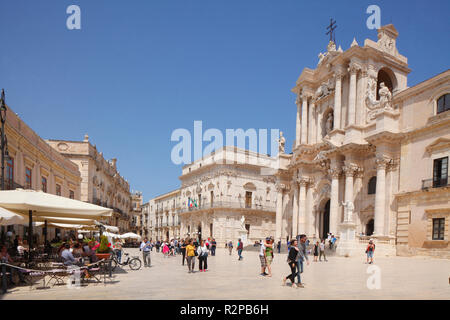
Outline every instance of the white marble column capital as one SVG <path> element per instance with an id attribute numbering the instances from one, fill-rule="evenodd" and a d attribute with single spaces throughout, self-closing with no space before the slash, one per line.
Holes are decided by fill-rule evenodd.
<path id="1" fill-rule="evenodd" d="M 390 159 L 383 157 L 377 157 L 376 162 L 375 160 L 377 170 L 383 169 L 384 171 L 387 168 L 389 163 L 390 163 Z"/>
<path id="2" fill-rule="evenodd" d="M 341 169 L 337 168 L 331 168 L 328 170 L 328 174 L 333 178 L 331 179 L 338 179 L 341 174 Z"/>
<path id="3" fill-rule="evenodd" d="M 352 62 L 349 64 L 348 71 L 350 74 L 351 75 L 356 75 L 362 68 L 358 63 Z"/>

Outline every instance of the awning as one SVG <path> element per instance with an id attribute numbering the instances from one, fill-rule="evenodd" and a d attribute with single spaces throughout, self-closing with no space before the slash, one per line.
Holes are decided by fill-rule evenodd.
<path id="1" fill-rule="evenodd" d="M 60 217 L 84 219 L 100 219 L 100 218 L 112 215 L 112 209 L 106 208 L 88 203 L 46 193 L 40 191 L 17 189 L 16 190 L 6 191 L 0 191 L 0 207 L 19 213 L 23 215 L 28 215 L 30 210 L 32 211 L 33 217 Z"/>
<path id="2" fill-rule="evenodd" d="M 120 235 L 120 238 L 125 239 L 136 239 L 138 240 L 142 237 L 134 233 L 128 232 L 130 233 L 126 233 L 122 235 Z"/>
<path id="3" fill-rule="evenodd" d="M 20 224 L 28 223 L 28 219 L 24 217 L 6 209 L 0 207 L 0 225 L 3 226 L 13 225 Z"/>

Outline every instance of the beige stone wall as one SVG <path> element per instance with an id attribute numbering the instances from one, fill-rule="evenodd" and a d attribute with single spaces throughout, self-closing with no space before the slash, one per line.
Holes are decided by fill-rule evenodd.
<path id="1" fill-rule="evenodd" d="M 92 203 L 116 209 L 113 216 L 104 220 L 105 223 L 119 227 L 121 232 L 128 232 L 133 214 L 132 197 L 129 183 L 122 177 L 117 169 L 117 159 L 108 160 L 104 159 L 102 152 L 98 152 L 97 148 L 89 142 L 89 138 L 86 134 L 84 141 L 47 140 L 48 144 L 76 164 L 80 172 L 82 180 L 81 185 L 81 200 Z"/>

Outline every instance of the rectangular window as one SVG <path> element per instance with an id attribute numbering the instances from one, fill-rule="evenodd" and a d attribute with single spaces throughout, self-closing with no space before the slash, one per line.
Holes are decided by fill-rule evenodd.
<path id="1" fill-rule="evenodd" d="M 25 170 L 25 189 L 32 189 L 32 171 L 31 169 L 27 167 Z"/>
<path id="2" fill-rule="evenodd" d="M 435 159 L 434 161 L 433 174 L 433 186 L 434 188 L 439 187 L 446 186 L 448 182 L 448 157 L 444 157 L 446 158 Z"/>
<path id="3" fill-rule="evenodd" d="M 69 190 L 69 197 L 70 199 L 74 199 L 74 191 L 73 190 Z"/>
<path id="4" fill-rule="evenodd" d="M 433 233 L 432 240 L 444 240 L 445 222 L 445 218 L 434 218 L 433 220 L 432 218 L 433 226 Z"/>
<path id="5" fill-rule="evenodd" d="M 13 190 L 14 188 L 14 159 L 12 158 L 8 158 L 8 159 L 6 162 L 6 173 L 5 186 L 6 190 Z"/>
<path id="6" fill-rule="evenodd" d="M 47 192 L 47 179 L 44 177 L 42 177 L 41 184 L 42 190 L 43 192 Z"/>
<path id="7" fill-rule="evenodd" d="M 61 196 L 61 186 L 58 184 L 56 184 L 56 194 L 57 196 Z"/>
<path id="8" fill-rule="evenodd" d="M 245 200 L 245 207 L 248 208 L 252 208 L 252 192 L 246 191 Z"/>

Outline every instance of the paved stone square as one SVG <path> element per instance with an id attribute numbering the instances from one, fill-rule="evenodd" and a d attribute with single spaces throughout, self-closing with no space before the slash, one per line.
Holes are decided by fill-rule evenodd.
<path id="1" fill-rule="evenodd" d="M 215 257 L 208 257 L 208 273 L 198 272 L 198 259 L 196 263 L 196 273 L 188 274 L 187 266 L 181 266 L 181 256 L 164 258 L 161 253 L 152 252 L 152 267 L 133 272 L 127 267 L 123 268 L 126 272 L 116 273 L 112 282 L 91 285 L 77 289 L 69 289 L 65 286 L 58 286 L 48 289 L 38 290 L 27 287 L 14 288 L 2 298 L 6 300 L 21 299 L 48 299 L 52 300 L 71 299 L 83 300 L 90 299 L 182 299 L 190 300 L 197 299 L 255 300 L 266 299 L 443 299 L 450 299 L 450 260 L 434 259 L 426 257 L 389 257 L 375 256 L 375 265 L 379 267 L 381 272 L 381 289 L 368 290 L 366 282 L 370 275 L 366 273 L 369 265 L 365 264 L 365 256 L 347 258 L 329 257 L 327 262 L 311 262 L 302 275 L 306 288 L 292 289 L 290 285 L 282 286 L 282 278 L 289 274 L 290 270 L 286 262 L 286 254 L 276 254 L 272 265 L 273 278 L 259 276 L 260 265 L 257 252 L 251 251 L 244 252 L 244 261 L 238 261 L 234 250 L 231 257 L 225 249 L 218 249 Z M 132 255 L 140 254 L 138 249 L 125 249 Z"/>

